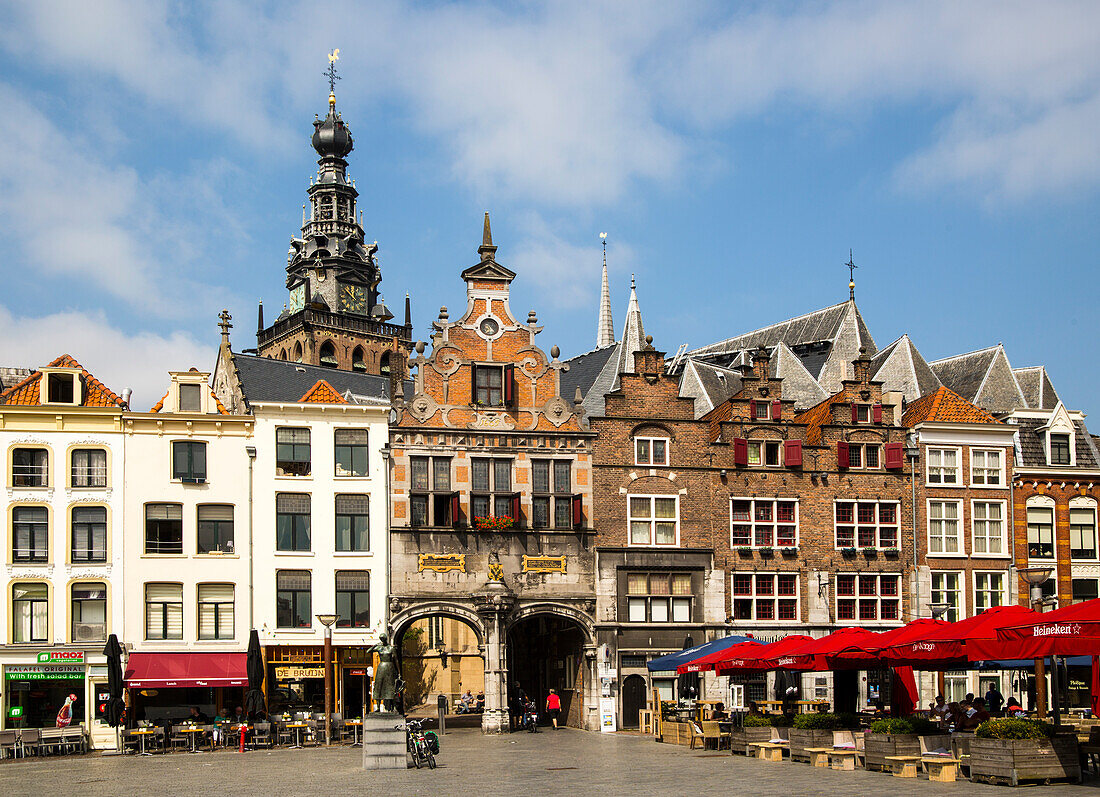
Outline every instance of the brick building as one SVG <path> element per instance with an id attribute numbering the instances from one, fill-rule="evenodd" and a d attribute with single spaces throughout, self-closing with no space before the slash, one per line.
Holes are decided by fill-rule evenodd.
<path id="1" fill-rule="evenodd" d="M 498 263 L 486 213 L 479 263 L 461 272 L 467 288 L 465 313 L 453 322 L 444 307 L 433 326 L 431 354 L 418 343 L 413 396 L 395 401 L 395 419 L 391 426 L 391 625 L 398 640 L 420 619 L 440 617 L 464 623 L 475 633 L 483 657 L 485 704 L 483 730 L 494 733 L 508 728 L 507 701 L 516 684 L 541 703 L 550 687 L 559 690 L 568 724 L 592 729 L 597 726 L 596 656 L 590 451 L 594 435 L 587 429 L 580 404 L 563 397 L 561 376 L 566 367 L 554 346 L 548 355 L 534 343 L 541 328 L 533 311 L 521 323 L 509 308 L 509 287 L 516 274 Z M 439 639 L 454 638 L 443 629 Z"/>

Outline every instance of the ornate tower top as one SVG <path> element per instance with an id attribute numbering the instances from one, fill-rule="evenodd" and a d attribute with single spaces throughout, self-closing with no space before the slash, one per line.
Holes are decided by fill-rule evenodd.
<path id="1" fill-rule="evenodd" d="M 602 348 L 613 345 L 615 341 L 614 335 L 609 284 L 606 255 L 607 233 L 603 231 L 600 235 L 603 248 L 603 264 L 601 294 L 597 334 L 597 348 Z"/>

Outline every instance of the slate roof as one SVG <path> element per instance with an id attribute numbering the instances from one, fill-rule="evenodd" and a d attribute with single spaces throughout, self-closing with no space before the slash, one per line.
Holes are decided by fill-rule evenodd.
<path id="1" fill-rule="evenodd" d="M 1028 406 L 1001 344 L 988 348 L 934 361 L 930 366 L 940 382 L 962 397 L 994 413 L 1005 413 Z"/>
<path id="2" fill-rule="evenodd" d="M 679 394 L 681 398 L 690 398 L 694 400 L 694 413 L 696 418 L 700 418 L 719 406 L 741 389 L 742 379 L 737 371 L 698 360 L 688 360 L 681 375 Z"/>
<path id="3" fill-rule="evenodd" d="M 769 368 L 775 377 L 783 380 L 782 389 L 782 398 L 794 401 L 796 410 L 814 406 L 826 398 L 829 394 L 817 381 L 807 368 L 804 360 L 797 355 L 786 343 L 780 342 L 770 354 Z"/>
<path id="4" fill-rule="evenodd" d="M 122 399 L 86 370 L 73 358 L 65 353 L 49 364 L 46 368 L 71 368 L 80 370 L 83 380 L 83 400 L 81 407 L 117 407 L 125 409 L 125 404 Z M 41 406 L 41 386 L 42 371 L 35 370 L 23 380 L 0 393 L 0 405 Z"/>
<path id="5" fill-rule="evenodd" d="M 1038 430 L 1048 423 L 1048 419 L 1034 418 L 1014 418 L 1013 423 L 1018 426 L 1017 439 L 1017 448 L 1020 460 L 1019 465 L 1026 467 L 1048 467 L 1042 434 Z M 1100 467 L 1100 454 L 1093 439 L 1082 421 L 1074 421 L 1075 432 L 1076 468 L 1093 469 Z"/>
<path id="6" fill-rule="evenodd" d="M 807 445 L 821 445 L 822 435 L 822 426 L 832 422 L 832 413 L 831 408 L 834 404 L 847 401 L 842 391 L 831 396 L 812 408 L 796 416 L 794 422 L 798 424 L 805 424 L 807 428 L 805 440 Z"/>
<path id="7" fill-rule="evenodd" d="M 1000 423 L 991 414 L 959 396 L 948 388 L 941 386 L 934 392 L 918 399 L 909 405 L 902 419 L 902 425 L 909 428 L 923 422 L 946 423 Z"/>
<path id="8" fill-rule="evenodd" d="M 320 380 L 324 380 L 341 396 L 351 395 L 377 399 L 390 399 L 390 379 L 385 376 L 344 371 L 234 352 L 233 357 L 240 375 L 242 392 L 250 403 L 263 402 L 298 403 Z M 413 384 L 407 381 L 404 386 L 405 396 L 412 396 Z"/>
<path id="9" fill-rule="evenodd" d="M 620 345 L 617 341 L 614 345 L 593 350 L 577 356 L 566 361 L 569 366 L 569 370 L 561 372 L 560 385 L 562 397 L 568 402 L 572 402 L 578 387 L 584 400 L 584 409 L 587 415 L 602 416 L 604 411 L 604 396 L 613 389 L 616 374 L 614 370 Z"/>
<path id="10" fill-rule="evenodd" d="M 1029 409 L 1053 409 L 1060 400 L 1047 374 L 1044 365 L 1012 369 Z"/>
<path id="11" fill-rule="evenodd" d="M 941 382 L 907 335 L 903 335 L 880 351 L 872 358 L 871 369 L 872 379 L 884 382 L 883 390 L 903 393 L 906 402 L 914 402 L 920 397 L 933 393 L 941 386 Z"/>

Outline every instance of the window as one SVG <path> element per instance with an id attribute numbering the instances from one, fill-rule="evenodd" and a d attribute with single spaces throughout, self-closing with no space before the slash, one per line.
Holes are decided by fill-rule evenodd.
<path id="1" fill-rule="evenodd" d="M 181 640 L 183 636 L 183 610 L 182 585 L 177 583 L 146 583 L 145 588 L 146 614 L 146 640 Z"/>
<path id="2" fill-rule="evenodd" d="M 627 614 L 629 622 L 674 623 L 686 623 L 692 620 L 692 589 L 690 573 L 627 573 Z"/>
<path id="3" fill-rule="evenodd" d="M 334 345 L 331 341 L 327 341 L 321 345 L 319 352 L 319 360 L 322 367 L 334 368 L 338 367 L 337 353 Z"/>
<path id="4" fill-rule="evenodd" d="M 106 519 L 107 511 L 105 507 L 87 506 L 77 506 L 72 508 L 71 521 L 71 562 L 76 563 L 94 563 L 106 561 L 106 542 L 107 530 Z"/>
<path id="5" fill-rule="evenodd" d="M 754 466 L 778 467 L 781 465 L 782 441 L 747 441 L 747 465 Z"/>
<path id="6" fill-rule="evenodd" d="M 835 517 L 835 539 L 837 548 L 883 548 L 890 549 L 898 547 L 898 504 L 894 502 L 837 502 L 834 507 Z"/>
<path id="7" fill-rule="evenodd" d="M 358 570 L 354 571 L 337 571 L 335 575 L 336 601 L 336 612 L 340 617 L 336 624 L 336 628 L 367 628 L 370 624 L 369 600 L 370 596 L 370 579 L 368 571 Z"/>
<path id="8" fill-rule="evenodd" d="M 471 460 L 471 481 L 470 512 L 473 519 L 493 517 L 500 518 L 509 517 L 518 524 L 520 518 L 513 516 L 514 511 L 518 509 L 518 502 L 514 502 L 514 495 L 512 491 L 512 471 L 513 461 L 509 459 L 497 459 L 475 458 Z"/>
<path id="9" fill-rule="evenodd" d="M 32 562 L 48 562 L 48 511 L 46 507 L 36 506 L 14 506 L 12 510 L 12 561 L 17 563 Z"/>
<path id="10" fill-rule="evenodd" d="M 987 609 L 1006 604 L 1005 575 L 1001 572 L 976 572 L 973 574 L 975 589 L 975 613 L 979 613 Z"/>
<path id="11" fill-rule="evenodd" d="M 76 583 L 71 586 L 71 641 L 75 643 L 84 642 L 105 641 L 107 636 L 106 615 L 106 585 L 102 583 Z"/>
<path id="12" fill-rule="evenodd" d="M 198 542 L 197 553 L 201 554 L 220 553 L 234 553 L 234 505 L 216 505 L 212 504 L 198 506 Z"/>
<path id="13" fill-rule="evenodd" d="M 339 429 L 334 432 L 335 460 L 335 475 L 339 477 L 366 477 L 368 461 L 368 431 L 364 429 Z"/>
<path id="14" fill-rule="evenodd" d="M 1076 579 L 1072 579 L 1072 597 L 1073 603 L 1078 603 L 1089 600 L 1093 600 L 1100 597 L 1100 592 L 1097 579 L 1092 578 Z"/>
<path id="15" fill-rule="evenodd" d="M 367 495 L 337 495 L 335 499 L 336 533 L 335 550 L 341 552 L 365 552 L 370 550 L 369 533 L 369 500 Z"/>
<path id="16" fill-rule="evenodd" d="M 896 621 L 900 616 L 899 576 L 895 574 L 836 574 L 836 614 L 838 621 L 873 621 L 877 620 Z"/>
<path id="17" fill-rule="evenodd" d="M 1098 555 L 1097 546 L 1096 508 L 1071 506 L 1069 510 L 1071 558 L 1076 559 L 1096 560 Z"/>
<path id="18" fill-rule="evenodd" d="M 971 459 L 971 485 L 998 486 L 1003 485 L 1002 472 L 1002 452 L 998 450 L 982 450 L 972 449 L 970 453 Z"/>
<path id="19" fill-rule="evenodd" d="M 757 401 L 752 402 L 754 410 L 753 416 L 755 420 L 765 420 L 770 418 L 770 404 L 766 401 Z"/>
<path id="20" fill-rule="evenodd" d="M 1027 513 L 1028 556 L 1031 559 L 1054 559 L 1053 507 L 1043 506 L 1028 506 Z"/>
<path id="21" fill-rule="evenodd" d="M 957 554 L 962 553 L 959 519 L 959 501 L 928 501 L 928 532 L 929 536 L 928 545 L 929 554 Z"/>
<path id="22" fill-rule="evenodd" d="M 311 471 L 310 432 L 309 428 L 296 428 L 285 427 L 276 429 L 276 476 L 309 476 Z"/>
<path id="23" fill-rule="evenodd" d="M 732 573 L 732 602 L 734 619 L 741 620 L 781 621 L 795 621 L 799 619 L 799 603 L 798 574 L 789 573 L 769 574 L 765 573 Z"/>
<path id="24" fill-rule="evenodd" d="M 475 391 L 475 403 L 484 406 L 496 407 L 504 405 L 503 386 L 504 369 L 500 366 L 494 366 L 474 365 Z"/>
<path id="25" fill-rule="evenodd" d="M 1049 435 L 1050 445 L 1050 465 L 1071 465 L 1070 438 L 1069 434 L 1056 434 L 1052 433 Z"/>
<path id="26" fill-rule="evenodd" d="M 276 497 L 276 551 L 310 551 L 311 498 L 309 494 L 287 493 L 278 493 Z"/>
<path id="27" fill-rule="evenodd" d="M 959 449 L 940 449 L 928 448 L 927 453 L 928 460 L 927 469 L 927 480 L 929 485 L 959 485 Z"/>
<path id="28" fill-rule="evenodd" d="M 387 351 L 382 353 L 379 359 L 379 374 L 383 376 L 388 376 L 391 372 L 391 353 Z"/>
<path id="29" fill-rule="evenodd" d="M 71 453 L 71 463 L 70 480 L 72 488 L 105 488 L 107 483 L 106 451 L 101 449 L 74 449 Z"/>
<path id="30" fill-rule="evenodd" d="M 12 452 L 12 487 L 48 487 L 48 451 L 44 448 L 14 448 Z"/>
<path id="31" fill-rule="evenodd" d="M 731 547 L 747 546 L 760 547 L 796 547 L 798 543 L 798 506 L 796 501 L 757 498 L 753 499 L 733 498 L 731 504 Z"/>
<path id="32" fill-rule="evenodd" d="M 1003 555 L 1007 553 L 1004 537 L 1004 523 L 1003 519 L 1004 505 L 1000 502 L 991 502 L 975 501 L 972 505 L 972 517 L 973 555 Z"/>
<path id="33" fill-rule="evenodd" d="M 965 609 L 961 601 L 961 574 L 957 572 L 931 572 L 931 602 L 946 604 L 949 608 L 943 617 L 947 622 L 955 622 L 965 616 Z"/>
<path id="34" fill-rule="evenodd" d="M 48 635 L 48 586 L 44 583 L 27 582 L 12 584 L 12 643 L 46 642 Z"/>
<path id="35" fill-rule="evenodd" d="M 861 443 L 849 443 L 848 451 L 849 453 L 849 463 L 848 467 L 851 469 L 876 469 L 880 467 L 881 458 L 880 453 L 881 446 L 879 444 Z"/>
<path id="36" fill-rule="evenodd" d="M 180 412 L 201 412 L 201 394 L 202 386 L 198 384 L 184 383 L 178 384 L 178 400 Z"/>
<path id="37" fill-rule="evenodd" d="M 145 554 L 183 554 L 182 529 L 182 504 L 147 504 L 145 514 Z"/>
<path id="38" fill-rule="evenodd" d="M 668 466 L 668 438 L 663 438 L 636 437 L 635 442 L 635 465 Z"/>
<path id="39" fill-rule="evenodd" d="M 860 423 L 870 423 L 872 419 L 872 406 L 865 404 L 857 404 L 855 407 L 855 422 Z"/>
<path id="40" fill-rule="evenodd" d="M 311 573 L 305 570 L 279 570 L 277 574 L 277 626 L 281 628 L 310 628 L 312 620 L 311 609 Z"/>
<path id="41" fill-rule="evenodd" d="M 360 373 L 365 373 L 367 369 L 364 357 L 363 349 L 361 347 L 357 347 L 353 350 L 352 357 L 352 371 Z"/>
<path id="42" fill-rule="evenodd" d="M 234 584 L 198 584 L 198 639 L 203 640 L 230 640 L 234 638 Z"/>
<path id="43" fill-rule="evenodd" d="M 206 443 L 201 442 L 177 441 L 172 443 L 172 478 L 187 483 L 202 483 L 206 481 Z"/>
<path id="44" fill-rule="evenodd" d="M 69 373 L 56 373 L 47 375 L 47 403 L 75 404 L 74 374 Z"/>
<path id="45" fill-rule="evenodd" d="M 665 545 L 672 546 L 677 544 L 678 518 L 678 497 L 640 496 L 628 496 L 630 543 L 634 545 Z"/>
<path id="46" fill-rule="evenodd" d="M 553 528 L 567 529 L 572 527 L 572 503 L 571 460 L 537 460 L 532 460 L 532 527 L 537 528 Z"/>
<path id="47" fill-rule="evenodd" d="M 451 518 L 452 498 L 450 477 L 451 459 L 444 457 L 410 457 L 410 515 L 411 525 L 415 527 L 431 525 L 442 527 L 457 523 L 458 517 Z"/>

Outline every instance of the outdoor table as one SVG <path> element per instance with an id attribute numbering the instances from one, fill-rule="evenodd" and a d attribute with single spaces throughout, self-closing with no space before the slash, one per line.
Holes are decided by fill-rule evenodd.
<path id="1" fill-rule="evenodd" d="M 893 777 L 902 778 L 918 778 L 918 773 L 917 764 L 921 762 L 920 756 L 885 756 L 885 760 L 890 763 Z"/>
<path id="2" fill-rule="evenodd" d="M 775 763 L 783 761 L 783 750 L 785 746 L 781 744 L 772 742 L 755 742 L 750 745 L 757 748 L 757 759 Z"/>
<path id="3" fill-rule="evenodd" d="M 197 735 L 205 730 L 199 726 L 188 725 L 180 728 L 180 732 L 187 734 L 191 753 L 195 753 L 198 752 L 196 743 Z"/>
<path id="4" fill-rule="evenodd" d="M 805 748 L 806 752 L 810 755 L 810 762 L 813 767 L 826 768 L 830 768 L 829 754 L 833 752 L 833 748 L 828 748 L 815 747 L 811 748 Z"/>
<path id="5" fill-rule="evenodd" d="M 841 771 L 854 771 L 856 760 L 858 756 L 858 751 L 850 749 L 834 749 L 829 752 L 830 768 Z"/>
<path id="6" fill-rule="evenodd" d="M 291 745 L 289 749 L 302 748 L 301 739 L 301 731 L 309 726 L 304 722 L 294 722 L 292 723 L 286 723 L 285 727 L 294 729 L 295 735 L 295 744 Z"/>
<path id="7" fill-rule="evenodd" d="M 351 746 L 362 746 L 362 742 L 360 740 L 360 733 L 362 726 L 362 719 L 351 719 L 345 721 L 345 727 L 351 727 L 353 735 L 353 742 Z"/>
<path id="8" fill-rule="evenodd" d="M 145 741 L 147 736 L 156 735 L 156 728 L 139 728 L 133 730 L 132 734 L 139 736 L 140 750 L 140 755 L 152 755 L 152 753 L 147 751 Z"/>

